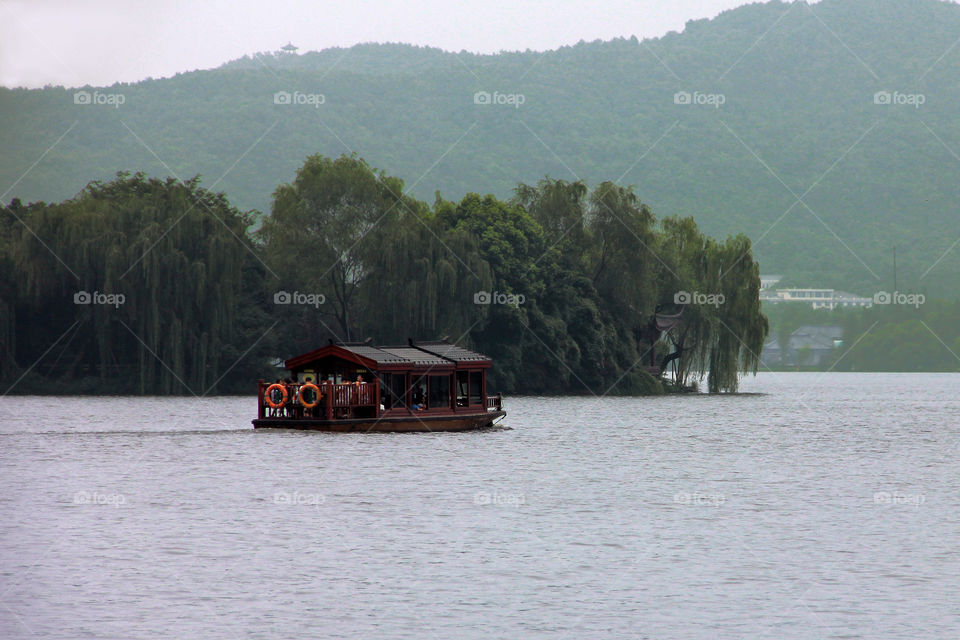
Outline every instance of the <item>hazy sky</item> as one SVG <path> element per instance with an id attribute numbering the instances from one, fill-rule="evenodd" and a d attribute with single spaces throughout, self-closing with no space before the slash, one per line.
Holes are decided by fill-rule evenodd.
<path id="1" fill-rule="evenodd" d="M 400 2 L 352 0 L 314 1 L 303 0 L 190 2 L 170 0 L 0 0 L 0 84 L 5 86 L 98 85 L 172 75 L 177 72 L 212 67 L 251 52 L 276 50 L 290 41 L 303 51 L 368 42 L 406 42 L 456 51 L 493 52 L 501 50 L 550 49 L 584 40 L 607 39 L 619 36 L 656 37 L 672 30 L 681 31 L 686 20 L 713 17 L 723 10 L 746 4 L 743 0 L 614 0 L 588 2 L 569 0 L 534 1 L 500 0 L 411 0 Z"/>

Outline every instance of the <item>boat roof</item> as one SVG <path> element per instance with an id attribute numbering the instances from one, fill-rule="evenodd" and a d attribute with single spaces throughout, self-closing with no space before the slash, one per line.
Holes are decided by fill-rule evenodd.
<path id="1" fill-rule="evenodd" d="M 431 353 L 412 347 L 382 347 L 378 349 L 385 353 L 398 358 L 407 363 L 416 365 L 439 366 L 444 366 L 450 364 L 448 360 Z"/>
<path id="2" fill-rule="evenodd" d="M 371 345 L 363 344 L 340 344 L 339 346 L 357 355 L 374 361 L 378 363 L 385 364 L 404 363 L 408 361 L 403 355 L 393 353 Z"/>
<path id="3" fill-rule="evenodd" d="M 492 364 L 491 359 L 485 355 L 459 346 L 445 340 L 417 342 L 411 341 L 406 345 L 393 345 L 375 346 L 368 342 L 358 343 L 331 343 L 323 347 L 286 360 L 285 365 L 288 370 L 302 368 L 318 360 L 331 356 L 352 361 L 373 370 L 384 369 L 486 368 Z"/>
<path id="4" fill-rule="evenodd" d="M 418 349 L 432 353 L 443 358 L 457 362 L 491 361 L 489 357 L 483 354 L 469 350 L 444 340 L 443 341 L 421 342 L 414 343 Z"/>

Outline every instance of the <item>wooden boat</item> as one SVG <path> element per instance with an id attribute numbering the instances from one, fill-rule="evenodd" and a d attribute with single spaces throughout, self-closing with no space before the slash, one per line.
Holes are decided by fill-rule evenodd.
<path id="1" fill-rule="evenodd" d="M 457 431 L 487 427 L 504 416 L 501 395 L 487 396 L 486 373 L 493 362 L 486 356 L 445 341 L 415 342 L 400 346 L 375 346 L 370 343 L 333 343 L 287 360 L 284 364 L 288 374 L 285 380 L 272 383 L 260 380 L 258 384 L 258 418 L 252 421 L 255 428 L 275 428 L 349 432 L 418 432 Z"/>

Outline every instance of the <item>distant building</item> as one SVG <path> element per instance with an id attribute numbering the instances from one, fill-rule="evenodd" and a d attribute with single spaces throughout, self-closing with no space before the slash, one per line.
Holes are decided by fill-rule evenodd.
<path id="1" fill-rule="evenodd" d="M 285 53 L 296 53 L 297 49 L 299 48 L 291 44 L 293 43 L 288 42 L 288 44 L 281 48 L 281 51 Z"/>
<path id="2" fill-rule="evenodd" d="M 782 275 L 760 275 L 760 283 L 761 289 L 767 289 L 771 287 L 777 283 L 782 279 Z"/>
<path id="3" fill-rule="evenodd" d="M 806 289 L 788 288 L 774 290 L 762 289 L 759 295 L 761 301 L 771 303 L 804 303 L 809 304 L 815 309 L 834 309 L 838 307 L 871 307 L 874 299 L 860 296 L 848 292 L 831 289 Z"/>
<path id="4" fill-rule="evenodd" d="M 827 363 L 834 350 L 843 345 L 842 328 L 835 325 L 820 326 L 816 325 L 803 325 L 792 333 L 787 342 L 786 349 L 782 348 L 777 337 L 770 338 L 764 346 L 761 356 L 762 365 L 768 367 L 815 367 Z"/>

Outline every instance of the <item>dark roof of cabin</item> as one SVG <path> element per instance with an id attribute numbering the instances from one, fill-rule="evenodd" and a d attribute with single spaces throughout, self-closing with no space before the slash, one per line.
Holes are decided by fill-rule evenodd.
<path id="1" fill-rule="evenodd" d="M 394 364 L 407 362 L 407 358 L 397 354 L 385 351 L 381 348 L 366 344 L 351 344 L 347 343 L 337 345 L 355 354 L 375 361 L 381 364 Z"/>
<path id="2" fill-rule="evenodd" d="M 360 343 L 334 343 L 330 345 L 349 352 L 354 355 L 375 362 L 377 367 L 384 366 L 408 365 L 420 367 L 436 367 L 459 363 L 476 363 L 482 366 L 489 366 L 490 360 L 487 356 L 458 346 L 445 341 L 432 341 L 430 342 L 418 342 L 406 345 L 384 346 L 374 346 L 368 342 Z M 287 366 L 301 366 L 316 357 L 323 357 L 321 353 L 326 348 L 321 348 L 292 358 L 286 361 Z"/>
<path id="3" fill-rule="evenodd" d="M 444 341 L 435 341 L 433 342 L 420 342 L 414 343 L 417 347 L 438 355 L 446 359 L 458 362 L 483 361 L 490 360 L 486 355 L 466 349 L 454 344 Z"/>
<path id="4" fill-rule="evenodd" d="M 449 365 L 450 361 L 434 354 L 414 347 L 407 346 L 403 347 L 379 347 L 378 349 L 386 353 L 391 354 L 405 361 L 420 365 L 438 366 Z"/>

